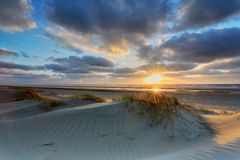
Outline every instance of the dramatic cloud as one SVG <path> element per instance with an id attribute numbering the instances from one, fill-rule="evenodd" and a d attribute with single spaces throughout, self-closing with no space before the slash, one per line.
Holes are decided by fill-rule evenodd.
<path id="1" fill-rule="evenodd" d="M 184 63 L 178 62 L 170 62 L 166 63 L 162 63 L 154 64 L 154 65 L 152 64 L 144 65 L 137 67 L 137 69 L 143 71 L 147 72 L 152 71 L 156 71 L 164 73 L 165 72 L 172 72 L 185 71 L 190 70 L 196 67 L 197 65 L 193 63 L 186 63 L 182 62 Z"/>
<path id="2" fill-rule="evenodd" d="M 3 0 L 1 1 L 0 10 L 0 29 L 9 32 L 13 32 L 22 31 L 26 29 L 31 29 L 36 27 L 36 23 L 31 19 L 31 16 L 33 9 L 29 1 L 27 0 Z"/>
<path id="3" fill-rule="evenodd" d="M 143 46 L 139 51 L 138 57 L 151 62 L 157 62 L 165 60 L 169 61 L 201 63 L 208 62 L 221 58 L 234 57 L 240 55 L 240 28 L 233 28 L 229 29 L 210 30 L 202 33 L 186 33 L 180 36 L 175 36 L 171 38 L 158 47 L 150 46 Z"/>
<path id="4" fill-rule="evenodd" d="M 94 66 L 103 67 L 113 67 L 114 65 L 115 64 L 111 61 L 101 57 L 87 56 L 80 57 L 74 56 L 70 56 L 66 58 L 57 58 L 53 59 L 53 61 L 61 64 L 68 64 L 70 66 L 76 66 L 78 67 L 84 65 Z"/>
<path id="5" fill-rule="evenodd" d="M 1 61 L 0 61 L 0 69 L 4 69 L 2 68 L 7 69 L 14 69 L 27 70 L 25 71 L 30 70 L 37 70 L 41 68 L 27 65 L 20 64 L 7 62 Z"/>
<path id="6" fill-rule="evenodd" d="M 58 24 L 67 28 L 70 28 L 78 32 L 89 33 L 96 33 L 101 34 L 102 31 L 108 32 L 113 30 L 126 32 L 129 33 L 144 33 L 146 34 L 151 33 L 158 28 L 158 23 L 162 20 L 166 19 L 169 13 L 170 6 L 166 0 L 144 0 L 140 1 L 132 0 L 123 0 L 119 1 L 105 0 L 99 1 L 77 0 L 71 3 L 63 0 L 54 0 L 49 2 L 48 15 L 49 19 Z"/>
<path id="7" fill-rule="evenodd" d="M 165 63 L 160 64 L 154 64 L 142 65 L 138 67 L 132 68 L 116 68 L 108 75 L 111 77 L 130 78 L 143 78 L 147 76 L 152 73 L 159 72 L 162 74 L 174 73 L 178 72 L 187 71 L 194 69 L 197 65 L 192 63 Z"/>
<path id="8" fill-rule="evenodd" d="M 181 8 L 180 12 L 181 16 L 181 21 L 179 26 L 178 27 L 182 29 L 187 28 L 198 28 L 206 26 L 220 22 L 240 12 L 240 0 L 182 0 Z"/>
<path id="9" fill-rule="evenodd" d="M 141 43 L 148 36 L 155 32 L 164 25 L 164 21 L 171 15 L 171 8 L 168 0 L 144 0 L 140 1 L 132 0 L 120 0 L 115 1 L 109 0 L 97 1 L 79 0 L 69 3 L 68 1 L 60 0 L 53 0 L 48 3 L 46 8 L 48 19 L 54 23 L 68 30 L 61 34 L 58 32 L 57 40 L 74 48 L 74 46 L 79 49 L 80 44 L 88 45 L 88 48 L 95 48 L 95 51 L 104 50 L 102 51 L 108 54 L 115 54 L 122 55 L 127 53 L 131 45 Z M 64 38 L 72 38 L 71 33 L 80 37 L 77 40 L 71 39 L 71 43 L 66 43 L 67 40 L 63 41 Z M 90 50 L 94 52 L 94 49 Z"/>
<path id="10" fill-rule="evenodd" d="M 15 72 L 16 70 L 27 71 L 40 71 L 49 70 L 54 72 L 52 73 L 59 73 L 68 75 L 75 74 L 90 74 L 107 73 L 114 72 L 113 66 L 115 68 L 115 64 L 111 61 L 101 57 L 85 56 L 80 57 L 74 56 L 69 56 L 71 57 L 63 58 L 54 58 L 52 57 L 48 59 L 54 63 L 47 64 L 40 66 L 35 66 L 20 64 L 8 62 L 0 61 L 0 68 L 1 74 L 11 71 L 11 73 Z"/>
<path id="11" fill-rule="evenodd" d="M 129 74 L 137 72 L 137 69 L 133 68 L 125 67 L 127 68 L 118 68 L 114 69 L 114 73 L 119 74 L 126 74 L 131 73 Z"/>
<path id="12" fill-rule="evenodd" d="M 18 53 L 14 51 L 9 50 L 4 48 L 0 48 L 0 58 L 4 58 L 10 56 L 18 56 Z"/>
<path id="13" fill-rule="evenodd" d="M 69 56 L 71 57 L 63 58 L 51 58 L 54 63 L 45 65 L 46 69 L 53 70 L 51 71 L 68 74 L 72 73 L 77 74 L 84 74 L 94 72 L 108 72 L 113 70 L 111 68 L 115 66 L 113 62 L 104 58 L 100 57 L 86 56 L 81 57 L 73 56 Z"/>
<path id="14" fill-rule="evenodd" d="M 33 5 L 36 9 L 34 16 L 41 27 L 37 30 L 21 33 L 4 33 L 0 42 L 2 47 L 0 50 L 0 81 L 15 81 L 28 82 L 32 79 L 33 83 L 49 82 L 62 84 L 95 83 L 141 83 L 144 78 L 159 71 L 163 77 L 164 81 L 172 80 L 173 83 L 186 79 L 205 78 L 215 77 L 215 81 L 219 75 L 229 75 L 233 77 L 238 77 L 232 75 L 240 73 L 240 28 L 229 28 L 239 26 L 240 0 L 75 0 L 71 1 L 63 0 L 45 0 L 41 1 L 35 0 L 0 0 L 0 31 L 11 32 L 17 32 L 38 27 L 32 18 L 34 10 Z M 23 63 L 23 60 L 34 60 L 34 62 Z M 18 50 L 10 50 L 9 45 Z M 76 56 L 72 56 L 74 51 Z"/>
<path id="15" fill-rule="evenodd" d="M 236 57 L 238 58 L 230 58 L 217 60 L 203 65 L 200 65 L 199 68 L 202 69 L 216 70 L 220 70 L 228 72 L 229 71 L 235 69 L 240 69 L 240 57 Z"/>

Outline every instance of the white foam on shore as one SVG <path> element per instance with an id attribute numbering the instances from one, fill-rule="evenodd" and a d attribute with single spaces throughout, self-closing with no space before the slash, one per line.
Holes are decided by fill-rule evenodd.
<path id="1" fill-rule="evenodd" d="M 219 131 L 219 135 L 212 137 L 202 138 L 192 141 L 188 141 L 182 138 L 167 138 L 163 136 L 157 127 L 152 128 L 146 125 L 146 121 L 134 114 L 129 113 L 124 109 L 125 103 L 117 103 L 113 104 L 107 103 L 98 103 L 79 107 L 60 110 L 28 117 L 23 116 L 19 119 L 0 122 L 0 160 L 25 160 L 29 159 L 34 160 L 108 160 L 138 160 L 143 159 L 147 160 L 190 159 L 196 159 L 203 160 L 207 159 L 218 160 L 235 160 L 240 159 L 240 152 L 239 154 L 240 143 L 238 135 L 234 134 L 234 139 L 221 143 L 216 140 L 217 136 L 228 137 L 227 130 L 231 131 L 235 127 L 234 131 L 239 133 L 240 129 L 240 115 L 238 114 L 232 116 L 228 116 L 226 123 L 221 127 L 222 123 L 216 123 L 225 116 L 214 115 L 217 117 L 207 116 L 208 120 L 212 122 Z"/>

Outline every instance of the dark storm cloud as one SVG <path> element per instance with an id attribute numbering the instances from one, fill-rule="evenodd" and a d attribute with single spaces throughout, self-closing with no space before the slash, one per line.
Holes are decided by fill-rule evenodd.
<path id="1" fill-rule="evenodd" d="M 28 0 L 1 0 L 0 5 L 0 29 L 1 29 L 8 32 L 12 32 L 21 31 L 25 29 L 31 29 L 36 27 L 36 23 L 31 19 L 31 14 L 33 10 L 32 6 L 31 5 Z"/>
<path id="2" fill-rule="evenodd" d="M 179 26 L 177 26 L 181 29 L 190 28 L 198 28 L 206 26 L 220 22 L 240 12 L 240 0 L 182 0 L 181 4 L 181 8 L 180 13 L 181 11 L 182 16 L 180 20 L 181 21 Z"/>
<path id="3" fill-rule="evenodd" d="M 113 72 L 113 67 L 116 65 L 111 61 L 101 57 L 86 56 L 80 57 L 74 56 L 70 56 L 66 58 L 56 58 L 52 57 L 47 60 L 49 60 L 53 62 L 54 63 L 47 64 L 40 66 L 35 66 L 20 64 L 8 62 L 0 61 L 0 69 L 9 69 L 13 70 L 16 69 L 25 71 L 36 70 L 42 71 L 45 70 L 50 70 L 57 73 L 70 74 L 88 74 L 92 72 Z"/>
<path id="4" fill-rule="evenodd" d="M 169 76 L 188 77 L 195 77 L 193 76 L 200 77 L 212 77 L 223 76 L 221 77 L 228 76 L 233 76 L 233 77 L 240 73 L 240 57 L 235 57 L 237 58 L 233 58 L 221 59 L 208 63 L 198 66 L 195 68 L 191 70 L 185 70 L 178 72 L 168 72 L 167 75 Z"/>
<path id="5" fill-rule="evenodd" d="M 82 57 L 82 61 L 83 61 L 87 64 L 92 66 L 107 67 L 113 67 L 114 65 L 115 64 L 111 61 L 101 57 L 85 56 Z"/>
<path id="6" fill-rule="evenodd" d="M 146 72 L 148 71 L 155 70 L 163 72 L 170 72 L 185 71 L 190 70 L 197 66 L 197 64 L 193 63 L 173 62 L 169 62 L 167 63 L 155 64 L 151 64 L 143 65 L 136 68 L 139 70 L 146 71 Z"/>
<path id="7" fill-rule="evenodd" d="M 62 64 L 46 64 L 45 66 L 44 64 L 45 69 L 50 70 L 56 73 L 71 74 L 90 74 L 92 72 L 100 72 L 98 73 L 105 72 L 111 72 L 114 70 L 110 68 L 95 67 L 93 66 L 77 66 L 79 67 L 75 66 L 75 67 Z"/>
<path id="8" fill-rule="evenodd" d="M 71 2 L 64 0 L 53 0 L 48 2 L 47 13 L 48 18 L 55 23 L 78 32 L 89 33 L 93 33 L 95 34 L 103 31 L 107 31 L 118 30 L 129 33 L 144 33 L 146 34 L 151 33 L 157 29 L 158 22 L 165 19 L 169 16 L 170 6 L 168 0 L 140 0 L 118 0 L 114 1 L 110 0 L 93 1 L 85 0 L 76 0 Z"/>
<path id="9" fill-rule="evenodd" d="M 240 28 L 231 28 L 229 29 L 210 30 L 202 33 L 186 33 L 180 36 L 175 36 L 171 38 L 158 47 L 150 46 L 143 46 L 139 51 L 138 57 L 146 60 L 150 62 L 158 62 L 163 60 L 167 60 L 181 62 L 187 62 L 200 63 L 209 62 L 213 60 L 221 58 L 234 57 L 240 55 Z"/>
<path id="10" fill-rule="evenodd" d="M 91 66 L 106 67 L 113 67 L 114 65 L 115 64 L 111 61 L 101 57 L 87 56 L 80 57 L 74 56 L 70 56 L 66 58 L 57 58 L 52 61 L 63 64 L 68 64 L 70 66 L 82 66 L 87 65 Z"/>
<path id="11" fill-rule="evenodd" d="M 18 56 L 18 53 L 14 51 L 9 50 L 4 48 L 0 48 L 0 58 L 2 58 L 10 56 Z"/>
<path id="12" fill-rule="evenodd" d="M 172 14 L 172 7 L 169 2 L 170 0 L 127 0 L 114 0 L 116 1 L 108 0 L 95 1 L 83 0 L 76 0 L 70 3 L 68 1 L 60 0 L 52 0 L 47 3 L 45 11 L 46 11 L 48 19 L 56 25 L 53 27 L 59 26 L 63 28 L 48 30 L 47 36 L 66 46 L 68 46 L 72 49 L 80 50 L 84 49 L 89 51 L 108 54 L 123 55 L 127 53 L 131 47 L 144 43 L 147 37 L 158 31 L 164 26 L 165 22 Z"/>
<path id="13" fill-rule="evenodd" d="M 216 64 L 210 67 L 213 69 L 231 69 L 229 70 L 239 68 L 240 70 L 240 59 L 236 59 L 236 60 L 231 61 L 227 63 Z"/>
<path id="14" fill-rule="evenodd" d="M 115 68 L 113 72 L 117 74 L 126 74 L 131 73 L 129 74 L 137 72 L 137 69 L 133 68 L 125 67 L 127 68 Z"/>
<path id="15" fill-rule="evenodd" d="M 74 56 L 70 56 L 66 58 L 50 58 L 51 61 L 55 63 L 51 64 L 48 64 L 44 65 L 45 68 L 49 70 L 51 70 L 55 72 L 69 74 L 75 74 L 79 73 L 81 74 L 85 74 L 93 72 L 110 72 L 112 71 L 112 67 L 114 67 L 114 63 L 111 61 L 101 57 L 86 56 L 80 57 Z"/>
<path id="16" fill-rule="evenodd" d="M 72 70 L 70 67 L 58 64 L 48 64 L 44 65 L 45 68 L 49 70 L 51 70 L 55 72 L 60 72 L 64 73 L 68 72 Z"/>
<path id="17" fill-rule="evenodd" d="M 160 50 L 159 46 L 147 45 L 142 45 L 138 51 L 137 57 L 150 63 L 160 62 L 158 61 L 162 60 L 162 54 Z"/>
<path id="18" fill-rule="evenodd" d="M 14 69 L 27 70 L 25 71 L 30 70 L 38 70 L 42 68 L 40 67 L 38 67 L 26 65 L 14 63 L 8 62 L 0 61 L 0 69 Z"/>
<path id="19" fill-rule="evenodd" d="M 205 69 L 210 69 L 214 70 L 212 69 L 219 70 L 227 70 L 238 69 L 236 68 L 240 69 L 240 57 L 236 57 L 238 58 L 226 59 L 225 59 L 217 61 L 211 63 L 206 65 L 204 68 Z"/>

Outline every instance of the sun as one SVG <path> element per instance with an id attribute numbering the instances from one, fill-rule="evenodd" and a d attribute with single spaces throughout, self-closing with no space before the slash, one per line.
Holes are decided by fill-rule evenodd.
<path id="1" fill-rule="evenodd" d="M 155 84 L 160 82 L 162 78 L 161 74 L 160 73 L 156 73 L 149 76 L 150 77 L 145 78 L 145 82 L 148 84 Z"/>

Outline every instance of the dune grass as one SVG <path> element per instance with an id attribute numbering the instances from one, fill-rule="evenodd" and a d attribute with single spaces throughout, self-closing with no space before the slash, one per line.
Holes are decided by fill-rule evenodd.
<path id="1" fill-rule="evenodd" d="M 45 100 L 41 101 L 40 108 L 41 108 L 46 111 L 51 111 L 55 108 L 56 108 L 60 106 L 64 106 L 65 105 L 64 101 L 60 100 L 50 99 L 43 99 Z"/>
<path id="2" fill-rule="evenodd" d="M 194 108 L 190 105 L 184 104 L 174 97 L 169 97 L 162 94 L 158 94 L 148 93 L 146 94 L 130 95 L 126 95 L 122 96 L 119 100 L 129 100 L 129 104 L 127 107 L 129 111 L 133 111 L 137 113 L 138 115 L 143 116 L 149 119 L 149 123 L 151 127 L 162 122 L 163 120 L 168 122 L 169 124 L 178 113 L 178 109 L 182 109 L 189 112 Z"/>
<path id="3" fill-rule="evenodd" d="M 158 125 L 162 126 L 165 132 L 168 137 L 173 138 L 182 134 L 187 140 L 191 140 L 196 138 L 199 136 L 208 136 L 216 133 L 215 129 L 199 114 L 195 108 L 178 100 L 177 98 L 173 97 L 169 97 L 159 93 L 145 93 L 147 94 L 125 95 L 120 98 L 122 100 L 128 100 L 127 107 L 127 111 L 135 113 L 141 117 L 146 118 L 147 124 L 151 127 Z"/>
<path id="4" fill-rule="evenodd" d="M 43 100 L 44 98 L 37 93 L 37 91 L 31 88 L 27 87 L 17 87 L 16 90 L 18 91 L 17 95 L 17 99 L 20 100 Z"/>
<path id="5" fill-rule="evenodd" d="M 40 95 L 39 95 L 37 91 L 31 88 L 27 87 L 19 87 L 15 89 L 18 91 L 17 97 L 18 95 L 18 100 L 35 100 L 40 102 L 40 103 L 39 107 L 46 111 L 51 111 L 55 108 L 60 107 L 58 106 L 63 106 L 65 105 L 64 101 L 50 98 L 48 97 L 44 97 Z"/>
<path id="6" fill-rule="evenodd" d="M 37 91 L 35 89 L 28 87 L 16 87 L 17 92 L 18 90 L 17 98 L 19 100 L 35 100 L 40 102 L 40 103 L 39 107 L 46 111 L 51 111 L 58 107 L 63 106 L 67 106 L 65 102 L 63 100 L 55 99 L 52 98 L 39 95 Z M 86 101 L 103 102 L 105 102 L 105 99 L 102 98 L 94 95 L 87 94 L 83 94 L 81 95 L 74 95 L 69 97 L 70 100 L 75 100 L 80 99 Z"/>
<path id="7" fill-rule="evenodd" d="M 83 94 L 79 95 L 73 95 L 68 98 L 73 99 L 79 99 L 88 101 L 101 102 L 105 102 L 106 100 L 104 98 L 97 96 L 89 94 Z"/>
<path id="8" fill-rule="evenodd" d="M 129 102 L 127 106 L 128 111 L 135 113 L 141 117 L 146 118 L 148 123 L 150 127 L 153 127 L 161 124 L 167 132 L 168 137 L 174 137 L 179 134 L 183 134 L 188 139 L 192 139 L 192 137 L 196 138 L 198 134 L 200 136 L 205 133 L 208 135 L 216 133 L 214 128 L 199 114 L 198 115 L 197 109 L 190 105 L 184 103 L 180 101 L 174 97 L 169 97 L 159 93 L 147 93 L 145 94 L 129 95 L 125 95 L 120 98 L 122 100 L 128 100 Z"/>

